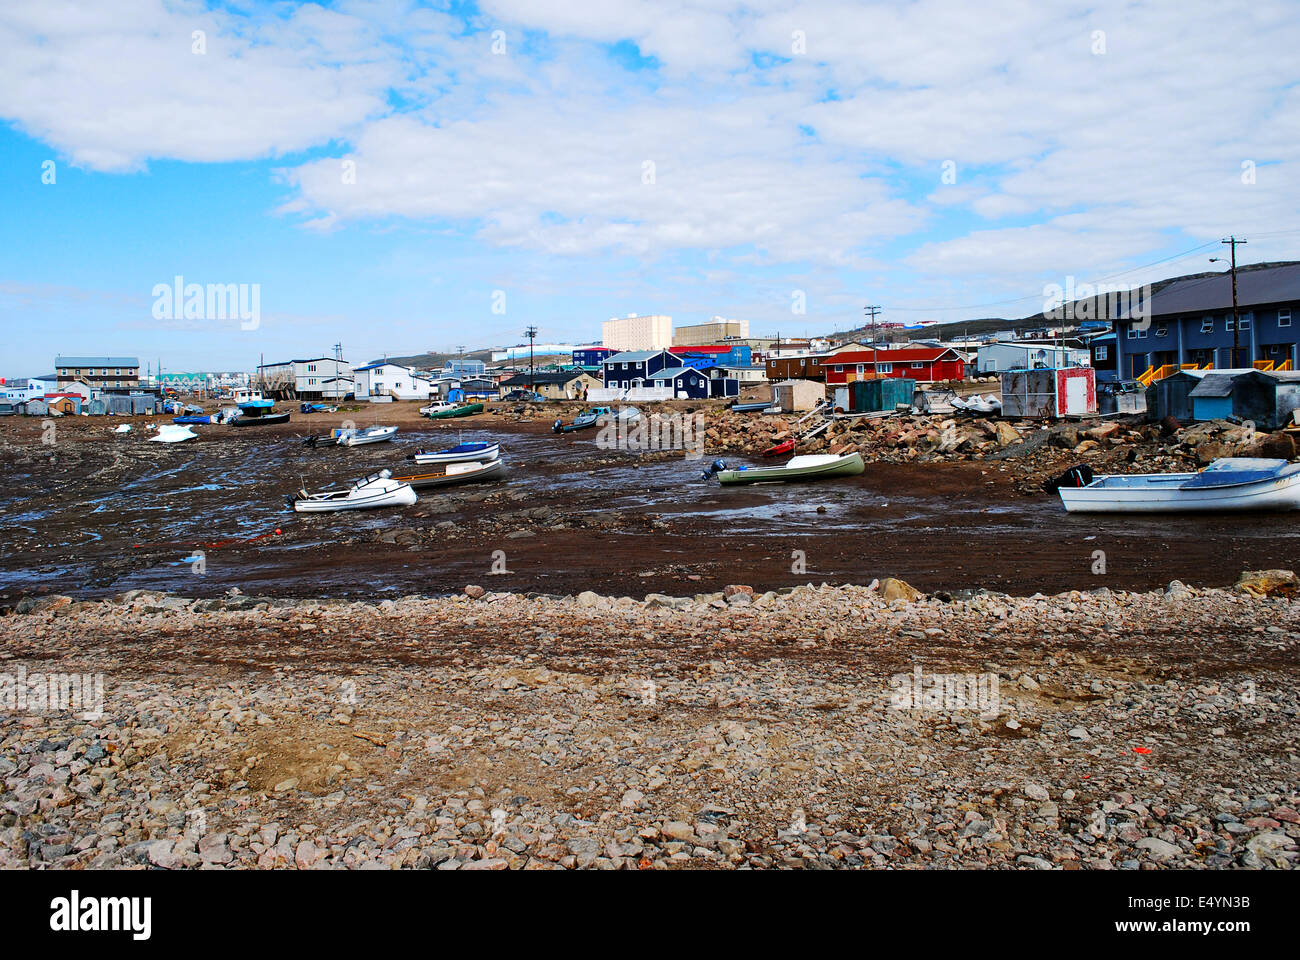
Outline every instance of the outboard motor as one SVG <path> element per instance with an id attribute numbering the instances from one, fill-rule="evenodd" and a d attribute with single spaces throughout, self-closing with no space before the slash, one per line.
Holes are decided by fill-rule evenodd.
<path id="1" fill-rule="evenodd" d="M 717 459 L 706 469 L 702 473 L 702 478 L 706 480 L 711 479 L 721 471 L 727 469 L 726 463 L 721 459 Z"/>
<path id="2" fill-rule="evenodd" d="M 1087 486 L 1094 478 L 1094 471 L 1086 464 L 1079 464 L 1068 469 L 1060 475 L 1045 482 L 1044 489 L 1048 493 L 1056 492 L 1063 487 L 1071 488 Z"/>
<path id="3" fill-rule="evenodd" d="M 554 423 L 552 428 L 554 433 L 561 433 L 563 424 L 562 419 L 558 416 Z"/>

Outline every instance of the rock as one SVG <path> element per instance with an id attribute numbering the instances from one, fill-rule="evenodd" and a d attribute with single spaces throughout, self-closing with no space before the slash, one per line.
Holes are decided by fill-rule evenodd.
<path id="1" fill-rule="evenodd" d="M 1240 456 L 1251 457 L 1291 460 L 1296 456 L 1296 442 L 1287 434 L 1278 432 L 1274 433 L 1257 435 L 1255 440 L 1241 449 Z"/>
<path id="2" fill-rule="evenodd" d="M 1158 860 L 1164 860 L 1179 855 L 1182 851 L 1175 845 L 1155 837 L 1144 837 L 1135 842 L 1137 847 L 1148 851 L 1152 857 Z"/>
<path id="3" fill-rule="evenodd" d="M 692 826 L 681 821 L 669 821 L 660 828 L 661 833 L 669 839 L 684 842 L 695 839 L 695 833 Z"/>
<path id="4" fill-rule="evenodd" d="M 738 594 L 744 594 L 752 596 L 754 592 L 753 587 L 748 585 L 740 585 L 732 584 L 724 587 L 723 592 L 724 599 L 728 599 Z"/>
<path id="5" fill-rule="evenodd" d="M 576 601 L 579 606 L 586 608 L 591 608 L 603 605 L 603 598 L 598 594 L 593 591 L 588 590 L 582 592 L 576 597 Z"/>
<path id="6" fill-rule="evenodd" d="M 1016 442 L 1021 439 L 1018 431 L 1010 424 L 1004 421 L 999 421 L 996 425 L 995 429 L 997 442 L 1004 447 Z"/>
<path id="7" fill-rule="evenodd" d="M 880 595 L 887 602 L 901 599 L 910 603 L 922 599 L 924 594 L 904 581 L 890 577 L 881 581 L 879 588 Z"/>
<path id="8" fill-rule="evenodd" d="M 1024 791 L 1025 795 L 1032 799 L 1040 801 L 1047 801 L 1050 797 L 1049 793 L 1046 788 L 1038 784 L 1031 783 L 1024 786 Z"/>
<path id="9" fill-rule="evenodd" d="M 1087 741 L 1091 739 L 1091 735 L 1085 726 L 1077 726 L 1069 729 L 1068 734 L 1071 738 L 1082 741 Z"/>
<path id="10" fill-rule="evenodd" d="M 1275 596 L 1294 598 L 1300 585 L 1295 572 L 1288 569 L 1271 569 L 1273 570 L 1243 571 L 1234 587 L 1239 592 L 1260 598 Z"/>
<path id="11" fill-rule="evenodd" d="M 471 584 L 464 587 L 464 594 L 472 599 L 479 599 L 485 595 L 485 590 L 482 586 Z"/>
<path id="12" fill-rule="evenodd" d="M 1097 440 L 1088 439 L 1083 441 L 1073 448 L 1073 454 L 1080 455 L 1088 453 L 1098 449 L 1100 445 Z"/>

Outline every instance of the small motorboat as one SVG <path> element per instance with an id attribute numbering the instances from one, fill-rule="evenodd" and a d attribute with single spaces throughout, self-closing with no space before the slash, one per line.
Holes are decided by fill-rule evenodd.
<path id="1" fill-rule="evenodd" d="M 728 469 L 724 461 L 717 461 L 703 474 L 706 479 L 716 476 L 722 485 L 736 485 L 813 480 L 857 475 L 864 472 L 865 466 L 861 454 L 855 453 L 840 455 L 806 455 L 794 457 L 784 465 L 767 467 L 741 467 L 737 469 Z"/>
<path id="2" fill-rule="evenodd" d="M 316 413 L 332 413 L 337 412 L 338 407 L 320 403 L 304 402 L 300 404 L 300 412 L 305 414 Z"/>
<path id="3" fill-rule="evenodd" d="M 260 426 L 289 423 L 290 413 L 252 415 L 242 412 L 227 422 L 234 427 Z"/>
<path id="4" fill-rule="evenodd" d="M 1300 464 L 1278 459 L 1252 458 L 1219 458 L 1199 472 L 1137 475 L 1098 475 L 1081 486 L 1060 485 L 1057 491 L 1067 512 L 1188 512 L 1211 511 L 1283 511 L 1300 509 Z"/>
<path id="5" fill-rule="evenodd" d="M 609 417 L 614 412 L 608 407 L 599 405 L 577 415 L 572 422 L 566 424 L 558 417 L 552 427 L 554 433 L 566 433 L 595 427 L 602 417 Z"/>
<path id="6" fill-rule="evenodd" d="M 433 404 L 421 409 L 421 414 L 426 410 L 432 411 L 424 414 L 431 419 L 441 419 L 467 416 L 483 412 L 485 403 L 479 402 L 474 403 L 448 404 L 444 407 L 437 407 Z"/>
<path id="7" fill-rule="evenodd" d="M 382 470 L 356 481 L 347 488 L 328 489 L 315 493 L 309 493 L 304 489 L 292 497 L 286 497 L 286 502 L 297 512 L 327 512 L 397 506 L 410 506 L 418 500 L 412 485 L 393 478 L 389 470 Z"/>
<path id="8" fill-rule="evenodd" d="M 479 441 L 475 442 L 461 442 L 456 446 L 436 451 L 420 451 L 405 458 L 421 465 L 444 463 L 477 462 L 483 463 L 495 460 L 499 457 L 499 443 L 495 442 Z"/>
<path id="9" fill-rule="evenodd" d="M 332 431 L 338 445 L 351 447 L 388 441 L 392 439 L 398 430 L 398 426 L 373 426 L 361 429 L 351 428 L 344 429 L 338 428 Z"/>
<path id="10" fill-rule="evenodd" d="M 433 469 L 416 474 L 396 477 L 394 479 L 408 484 L 414 489 L 423 489 L 498 479 L 505 473 L 505 463 L 501 459 L 497 459 L 485 462 L 456 462 L 439 464 Z"/>
<path id="11" fill-rule="evenodd" d="M 796 443 L 795 439 L 787 439 L 761 452 L 761 456 L 767 458 L 776 457 L 791 453 L 795 450 Z"/>
<path id="12" fill-rule="evenodd" d="M 270 410 L 274 405 L 274 400 L 264 397 L 259 390 L 248 388 L 240 388 L 235 391 L 233 398 L 235 405 L 242 411 L 250 412 L 255 415 L 258 411 Z"/>
<path id="13" fill-rule="evenodd" d="M 149 438 L 149 442 L 175 443 L 192 439 L 198 436 L 186 425 L 159 425 L 157 435 Z"/>

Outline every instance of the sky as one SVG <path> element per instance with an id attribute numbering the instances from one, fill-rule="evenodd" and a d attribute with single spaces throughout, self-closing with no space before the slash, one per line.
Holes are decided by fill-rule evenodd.
<path id="1" fill-rule="evenodd" d="M 1025 316 L 1042 309 L 1046 286 L 1098 281 L 1136 283 L 1215 268 L 1222 236 L 1247 237 L 1240 262 L 1300 258 L 1300 20 L 1293 0 L 1136 2 L 918 0 L 914 2 L 666 0 L 274 3 L 188 0 L 3 0 L 0 12 L 0 376 L 48 374 L 56 354 L 133 356 L 169 371 L 248 370 L 265 360 L 332 355 L 337 342 L 348 361 L 519 343 L 531 324 L 541 341 L 592 342 L 612 315 L 666 313 L 680 326 L 721 317 L 749 320 L 751 334 L 821 334 L 860 326 L 864 305 L 882 305 L 882 319 L 906 322 Z M 189 316 L 162 298 L 178 276 L 195 285 L 240 285 L 259 307 L 251 319 L 223 317 L 196 301 Z"/>

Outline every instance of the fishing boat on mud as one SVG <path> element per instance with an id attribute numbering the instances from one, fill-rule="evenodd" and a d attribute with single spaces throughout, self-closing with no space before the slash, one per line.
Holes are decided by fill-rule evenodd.
<path id="1" fill-rule="evenodd" d="M 616 411 L 607 406 L 597 406 L 581 413 L 566 425 L 561 418 L 557 418 L 552 427 L 554 433 L 566 433 L 591 428 L 615 419 L 625 425 L 630 427 L 641 419 L 641 412 L 635 407 L 624 407 Z"/>
<path id="2" fill-rule="evenodd" d="M 784 465 L 755 467 L 743 466 L 730 470 L 722 460 L 715 461 L 704 473 L 705 480 L 716 476 L 722 485 L 744 485 L 749 484 L 806 481 L 858 475 L 864 472 L 865 466 L 861 454 L 855 453 L 840 455 L 806 455 L 794 457 Z"/>
<path id="3" fill-rule="evenodd" d="M 236 427 L 263 426 L 287 423 L 290 419 L 290 413 L 248 415 L 242 412 L 226 423 Z"/>
<path id="4" fill-rule="evenodd" d="M 482 463 L 496 460 L 500 453 L 499 443 L 483 441 L 460 442 L 456 446 L 435 451 L 419 451 L 405 458 L 421 465 L 445 463 L 476 462 Z"/>
<path id="5" fill-rule="evenodd" d="M 1300 464 L 1278 459 L 1252 458 L 1219 458 L 1199 472 L 1137 475 L 1098 475 L 1079 486 L 1059 485 L 1057 491 L 1067 512 L 1194 512 L 1217 511 L 1286 511 L 1300 509 Z"/>
<path id="6" fill-rule="evenodd" d="M 382 470 L 356 481 L 346 488 L 332 488 L 309 494 L 304 488 L 292 497 L 286 497 L 286 502 L 296 513 L 331 512 L 398 506 L 408 506 L 417 502 L 417 495 L 409 484 L 394 478 L 389 470 Z"/>
<path id="7" fill-rule="evenodd" d="M 341 446 L 353 447 L 388 441 L 392 439 L 398 430 L 398 426 L 373 426 L 364 428 L 334 429 L 333 435 L 337 444 Z"/>
<path id="8" fill-rule="evenodd" d="M 237 388 L 233 395 L 233 401 L 240 410 L 255 415 L 261 411 L 268 411 L 274 407 L 274 400 L 264 397 L 260 390 L 249 388 Z"/>
<path id="9" fill-rule="evenodd" d="M 444 406 L 438 403 L 432 403 L 425 408 L 421 408 L 420 412 L 431 419 L 442 419 L 462 417 L 482 413 L 484 409 L 484 403 L 480 402 L 472 403 L 448 404 Z"/>
<path id="10" fill-rule="evenodd" d="M 394 479 L 408 484 L 417 490 L 499 479 L 505 474 L 505 462 L 499 459 L 485 462 L 471 461 L 438 464 L 429 469 L 414 474 L 399 476 Z"/>

